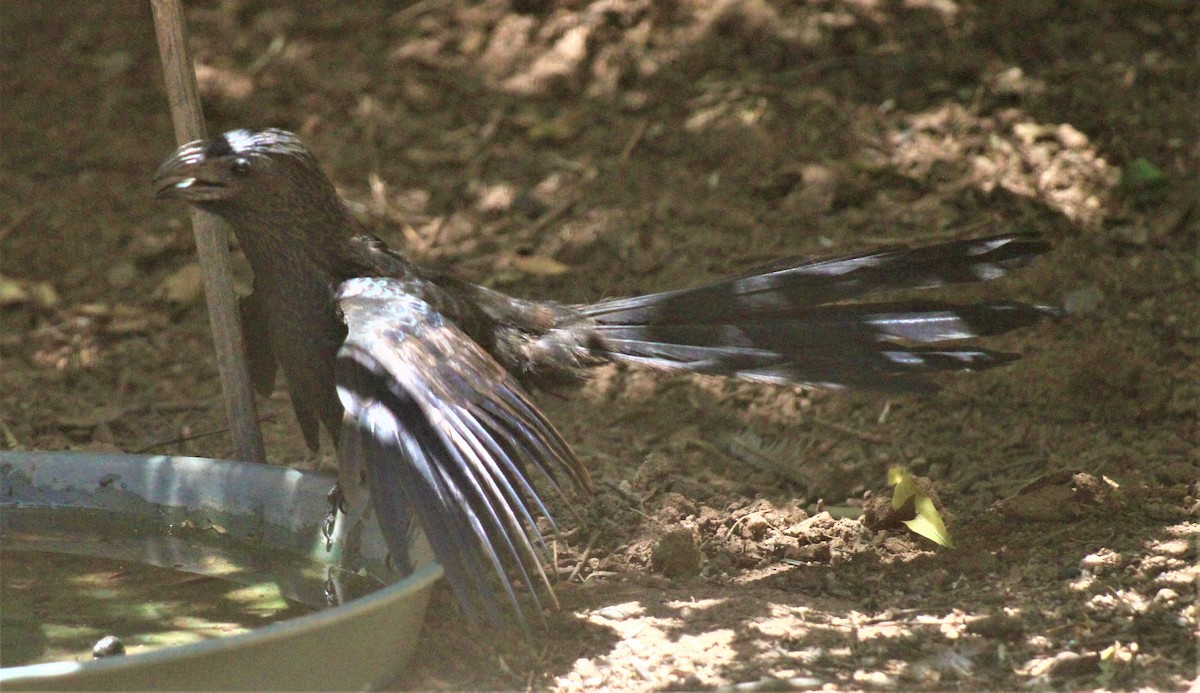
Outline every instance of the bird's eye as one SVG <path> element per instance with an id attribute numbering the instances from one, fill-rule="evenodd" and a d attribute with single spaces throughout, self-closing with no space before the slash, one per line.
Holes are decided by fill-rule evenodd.
<path id="1" fill-rule="evenodd" d="M 241 176 L 243 176 L 250 173 L 252 165 L 250 161 L 243 157 L 239 157 L 234 159 L 231 165 L 231 169 L 234 174 Z"/>

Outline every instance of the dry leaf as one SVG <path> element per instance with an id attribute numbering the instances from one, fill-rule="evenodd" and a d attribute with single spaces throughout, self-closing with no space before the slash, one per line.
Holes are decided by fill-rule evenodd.
<path id="1" fill-rule="evenodd" d="M 0 306 L 5 306 L 32 303 L 41 308 L 48 309 L 56 307 L 60 302 L 60 298 L 54 286 L 48 282 L 40 282 L 17 279 L 0 275 Z"/>
<path id="2" fill-rule="evenodd" d="M 201 270 L 198 264 L 189 264 L 182 267 L 164 279 L 155 290 L 155 298 L 176 305 L 188 305 L 197 301 L 203 293 L 203 278 Z"/>
<path id="3" fill-rule="evenodd" d="M 166 325 L 168 321 L 167 317 L 160 313 L 147 311 L 138 306 L 123 304 L 117 304 L 113 306 L 111 319 L 104 327 L 104 331 L 109 334 L 118 335 L 144 334 Z"/>
<path id="4" fill-rule="evenodd" d="M 533 255 L 529 256 L 517 256 L 512 259 L 512 267 L 522 273 L 540 276 L 558 276 L 569 271 L 571 267 L 548 256 Z"/>

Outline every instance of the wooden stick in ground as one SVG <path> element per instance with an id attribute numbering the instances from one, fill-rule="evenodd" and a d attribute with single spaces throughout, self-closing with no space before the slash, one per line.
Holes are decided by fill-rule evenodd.
<path id="1" fill-rule="evenodd" d="M 208 310 L 233 444 L 238 459 L 260 462 L 266 461 L 243 349 L 243 338 L 232 282 L 228 249 L 228 230 L 219 217 L 193 207 L 191 214 L 199 261 L 204 278 Z M 188 50 L 186 30 L 181 0 L 151 0 L 156 33 L 176 138 L 180 145 L 206 136 L 192 61 Z"/>

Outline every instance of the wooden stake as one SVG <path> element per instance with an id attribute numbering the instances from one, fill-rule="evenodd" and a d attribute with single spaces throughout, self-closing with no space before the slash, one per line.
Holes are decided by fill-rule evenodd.
<path id="1" fill-rule="evenodd" d="M 208 310 L 231 435 L 238 459 L 264 463 L 265 455 L 245 360 L 240 321 L 233 288 L 228 249 L 228 231 L 220 217 L 192 207 L 191 214 L 199 261 L 204 278 Z M 156 33 L 176 138 L 179 145 L 207 137 L 192 62 L 188 49 L 186 28 L 181 0 L 151 0 Z"/>

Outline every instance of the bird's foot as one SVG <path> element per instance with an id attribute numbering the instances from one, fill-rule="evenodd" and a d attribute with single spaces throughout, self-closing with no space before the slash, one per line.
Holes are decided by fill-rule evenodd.
<path id="1" fill-rule="evenodd" d="M 327 513 L 322 528 L 322 533 L 326 540 L 326 551 L 330 550 L 333 542 L 333 533 L 335 528 L 338 512 L 346 513 L 346 497 L 339 484 L 335 484 L 328 493 L 326 497 L 328 505 Z"/>

